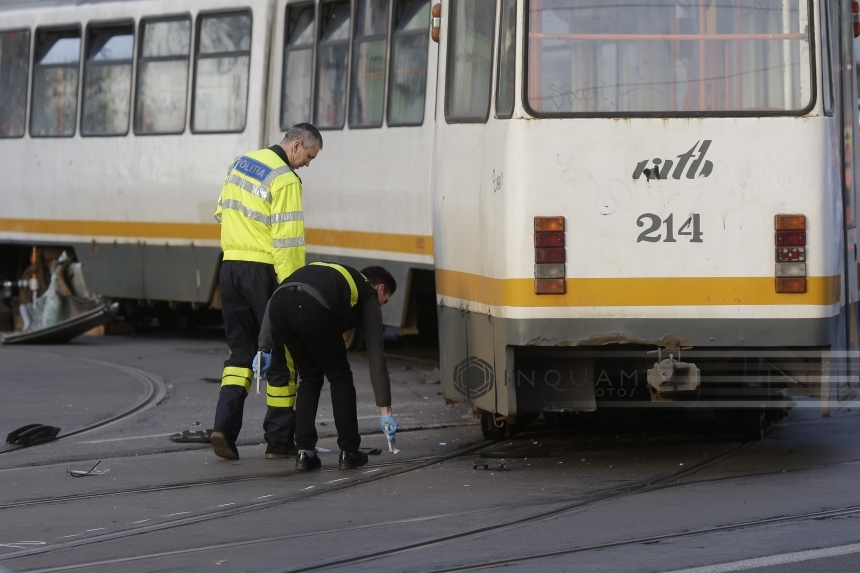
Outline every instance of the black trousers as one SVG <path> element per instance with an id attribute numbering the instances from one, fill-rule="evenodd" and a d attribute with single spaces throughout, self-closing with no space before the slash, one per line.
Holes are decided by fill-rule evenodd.
<path id="1" fill-rule="evenodd" d="M 230 354 L 224 365 L 224 371 L 216 412 L 214 429 L 225 433 L 228 438 L 234 441 L 238 438 L 242 425 L 244 403 L 253 382 L 252 361 L 258 350 L 258 339 L 264 313 L 270 297 L 277 287 L 277 279 L 273 265 L 241 261 L 223 261 L 220 273 L 220 284 L 225 332 Z M 292 447 L 295 429 L 295 413 L 293 407 L 274 407 L 269 404 L 264 422 L 265 439 L 268 443 Z M 268 383 L 278 388 L 284 388 L 297 377 L 287 366 L 287 360 L 281 343 L 273 352 L 273 363 L 266 376 Z"/>
<path id="2" fill-rule="evenodd" d="M 332 405 L 338 437 L 338 445 L 341 450 L 352 452 L 359 448 L 361 440 L 358 429 L 355 388 L 342 334 L 343 329 L 335 314 L 324 307 L 310 295 L 293 287 L 278 289 L 270 303 L 269 318 L 276 333 L 286 345 L 294 361 L 299 377 L 296 406 L 296 445 L 298 449 L 311 450 L 315 448 L 318 438 L 315 422 L 321 391 L 325 377 L 329 380 Z"/>

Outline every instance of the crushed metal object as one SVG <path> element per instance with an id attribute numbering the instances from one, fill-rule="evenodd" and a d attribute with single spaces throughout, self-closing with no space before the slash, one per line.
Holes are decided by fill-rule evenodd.
<path id="1" fill-rule="evenodd" d="M 169 439 L 177 443 L 211 443 L 211 435 L 214 429 L 209 429 L 207 430 L 186 430 L 180 433 L 170 434 Z"/>
<path id="2" fill-rule="evenodd" d="M 505 471 L 506 463 L 504 459 L 500 459 L 491 461 L 488 461 L 484 459 L 477 459 L 473 461 L 473 470 L 477 470 L 479 467 L 485 470 L 498 471 Z"/>
<path id="3" fill-rule="evenodd" d="M 100 297 L 89 292 L 85 283 L 81 263 L 71 261 L 64 251 L 52 268 L 50 283 L 47 289 L 33 301 L 20 306 L 19 311 L 24 327 L 23 331 L 7 332 L 0 333 L 0 344 L 50 343 L 64 343 L 94 328 L 112 321 L 119 310 L 118 303 L 109 303 Z"/>
<path id="4" fill-rule="evenodd" d="M 56 438 L 62 428 L 39 424 L 28 424 L 17 429 L 8 434 L 5 443 L 18 445 L 24 447 L 36 445 L 42 443 L 56 439 Z"/>
<path id="5" fill-rule="evenodd" d="M 661 351 L 658 350 L 658 361 L 652 368 L 647 371 L 647 382 L 653 397 L 665 397 L 679 391 L 695 391 L 700 385 L 700 371 L 695 364 L 680 361 L 682 348 L 678 348 L 678 359 L 671 353 L 668 359 L 662 359 Z"/>
<path id="6" fill-rule="evenodd" d="M 74 477 L 83 477 L 93 475 L 101 475 L 105 474 L 110 471 L 109 469 L 101 470 L 96 470 L 96 467 L 102 462 L 98 461 L 91 469 L 86 471 L 80 470 L 68 470 L 69 474 Z"/>

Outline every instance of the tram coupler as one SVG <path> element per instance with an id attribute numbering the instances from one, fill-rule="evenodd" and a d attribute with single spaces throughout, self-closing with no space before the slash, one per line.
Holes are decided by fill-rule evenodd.
<path id="1" fill-rule="evenodd" d="M 653 398 L 669 398 L 674 392 L 686 392 L 698 389 L 700 382 L 700 371 L 695 364 L 680 361 L 680 347 L 678 353 L 678 360 L 671 353 L 667 359 L 662 359 L 662 352 L 658 349 L 658 361 L 651 369 L 647 370 L 647 381 Z"/>

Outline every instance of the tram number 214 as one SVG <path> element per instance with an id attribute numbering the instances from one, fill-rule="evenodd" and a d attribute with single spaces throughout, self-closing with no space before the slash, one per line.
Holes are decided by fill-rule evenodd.
<path id="1" fill-rule="evenodd" d="M 674 226 L 674 214 L 669 214 L 667 218 L 662 220 L 658 215 L 650 213 L 646 213 L 639 216 L 637 220 L 637 227 L 648 227 L 638 235 L 637 242 L 658 242 L 662 240 L 664 242 L 676 242 Z M 700 227 L 700 214 L 693 214 L 691 217 L 687 218 L 677 231 L 677 236 L 686 236 L 690 237 L 690 242 L 697 243 L 703 243 L 702 234 Z M 659 231 L 664 224 L 667 232 L 664 239 Z M 650 220 L 650 224 L 646 222 Z"/>

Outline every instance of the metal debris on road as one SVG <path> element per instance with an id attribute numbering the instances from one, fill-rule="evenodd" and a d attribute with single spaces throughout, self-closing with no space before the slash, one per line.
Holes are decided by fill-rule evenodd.
<path id="1" fill-rule="evenodd" d="M 498 471 L 505 471 L 506 463 L 504 459 L 492 460 L 492 461 L 485 459 L 477 459 L 473 461 L 473 470 L 477 470 L 479 467 L 485 470 Z"/>
<path id="2" fill-rule="evenodd" d="M 69 474 L 74 477 L 83 477 L 93 475 L 102 475 L 110 471 L 109 468 L 104 470 L 96 470 L 96 468 L 102 461 L 98 461 L 91 469 L 87 471 L 79 470 L 68 470 Z"/>

